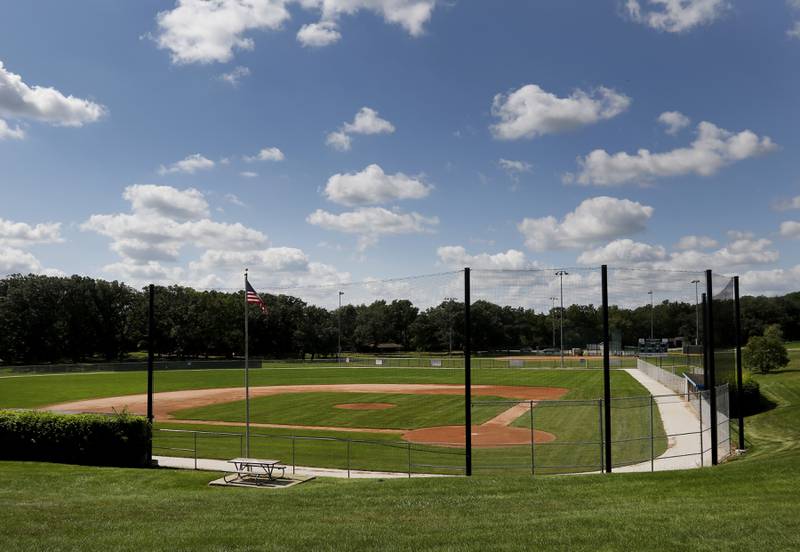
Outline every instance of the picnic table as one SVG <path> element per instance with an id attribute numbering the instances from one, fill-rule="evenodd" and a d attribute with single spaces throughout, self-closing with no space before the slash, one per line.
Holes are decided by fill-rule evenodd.
<path id="1" fill-rule="evenodd" d="M 282 464 L 280 460 L 268 459 L 244 458 L 240 457 L 227 461 L 234 465 L 235 471 L 224 476 L 224 480 L 229 483 L 235 481 L 248 480 L 257 484 L 275 480 L 276 471 L 280 470 L 280 477 L 284 477 L 286 466 Z"/>

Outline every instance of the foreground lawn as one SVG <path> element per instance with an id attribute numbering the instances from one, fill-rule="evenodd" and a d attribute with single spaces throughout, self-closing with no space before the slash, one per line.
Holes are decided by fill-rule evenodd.
<path id="1" fill-rule="evenodd" d="M 527 550 L 544 547 L 565 550 L 723 550 L 788 550 L 800 548 L 800 520 L 796 490 L 800 485 L 795 455 L 781 454 L 764 463 L 740 462 L 718 468 L 674 473 L 532 478 L 518 477 L 352 481 L 317 480 L 285 491 L 212 488 L 205 485 L 216 475 L 207 472 L 151 471 L 17 463 L 0 463 L 4 482 L 0 490 L 0 543 L 4 550 L 303 550 Z"/>

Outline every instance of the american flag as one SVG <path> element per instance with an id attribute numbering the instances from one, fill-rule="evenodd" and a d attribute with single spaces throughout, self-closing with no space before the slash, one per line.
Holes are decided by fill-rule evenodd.
<path id="1" fill-rule="evenodd" d="M 258 304 L 263 314 L 267 312 L 267 308 L 265 303 L 250 284 L 248 280 L 246 283 L 246 302 L 249 304 Z"/>

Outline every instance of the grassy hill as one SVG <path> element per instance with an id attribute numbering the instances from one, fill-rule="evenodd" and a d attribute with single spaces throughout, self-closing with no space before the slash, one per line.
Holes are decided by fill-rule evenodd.
<path id="1" fill-rule="evenodd" d="M 280 492 L 209 488 L 210 474 L 201 472 L 151 471 L 11 462 L 0 463 L 0 546 L 5 550 L 289 550 L 308 549 L 331 550 L 518 550 L 538 548 L 570 550 L 753 550 L 797 550 L 800 544 L 800 353 L 793 353 L 793 363 L 783 372 L 756 377 L 774 408 L 747 419 L 749 453 L 720 467 L 680 472 L 552 477 L 492 477 L 371 481 L 319 480 Z"/>

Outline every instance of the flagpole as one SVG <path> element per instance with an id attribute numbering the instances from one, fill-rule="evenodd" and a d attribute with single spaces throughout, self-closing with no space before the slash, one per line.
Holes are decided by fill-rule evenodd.
<path id="1" fill-rule="evenodd" d="M 244 291 L 244 318 L 245 340 L 245 374 L 246 424 L 245 447 L 245 457 L 249 458 L 250 430 L 250 416 L 249 393 L 249 350 L 248 311 L 247 294 L 248 270 L 246 267 L 244 277 L 245 282 Z"/>

